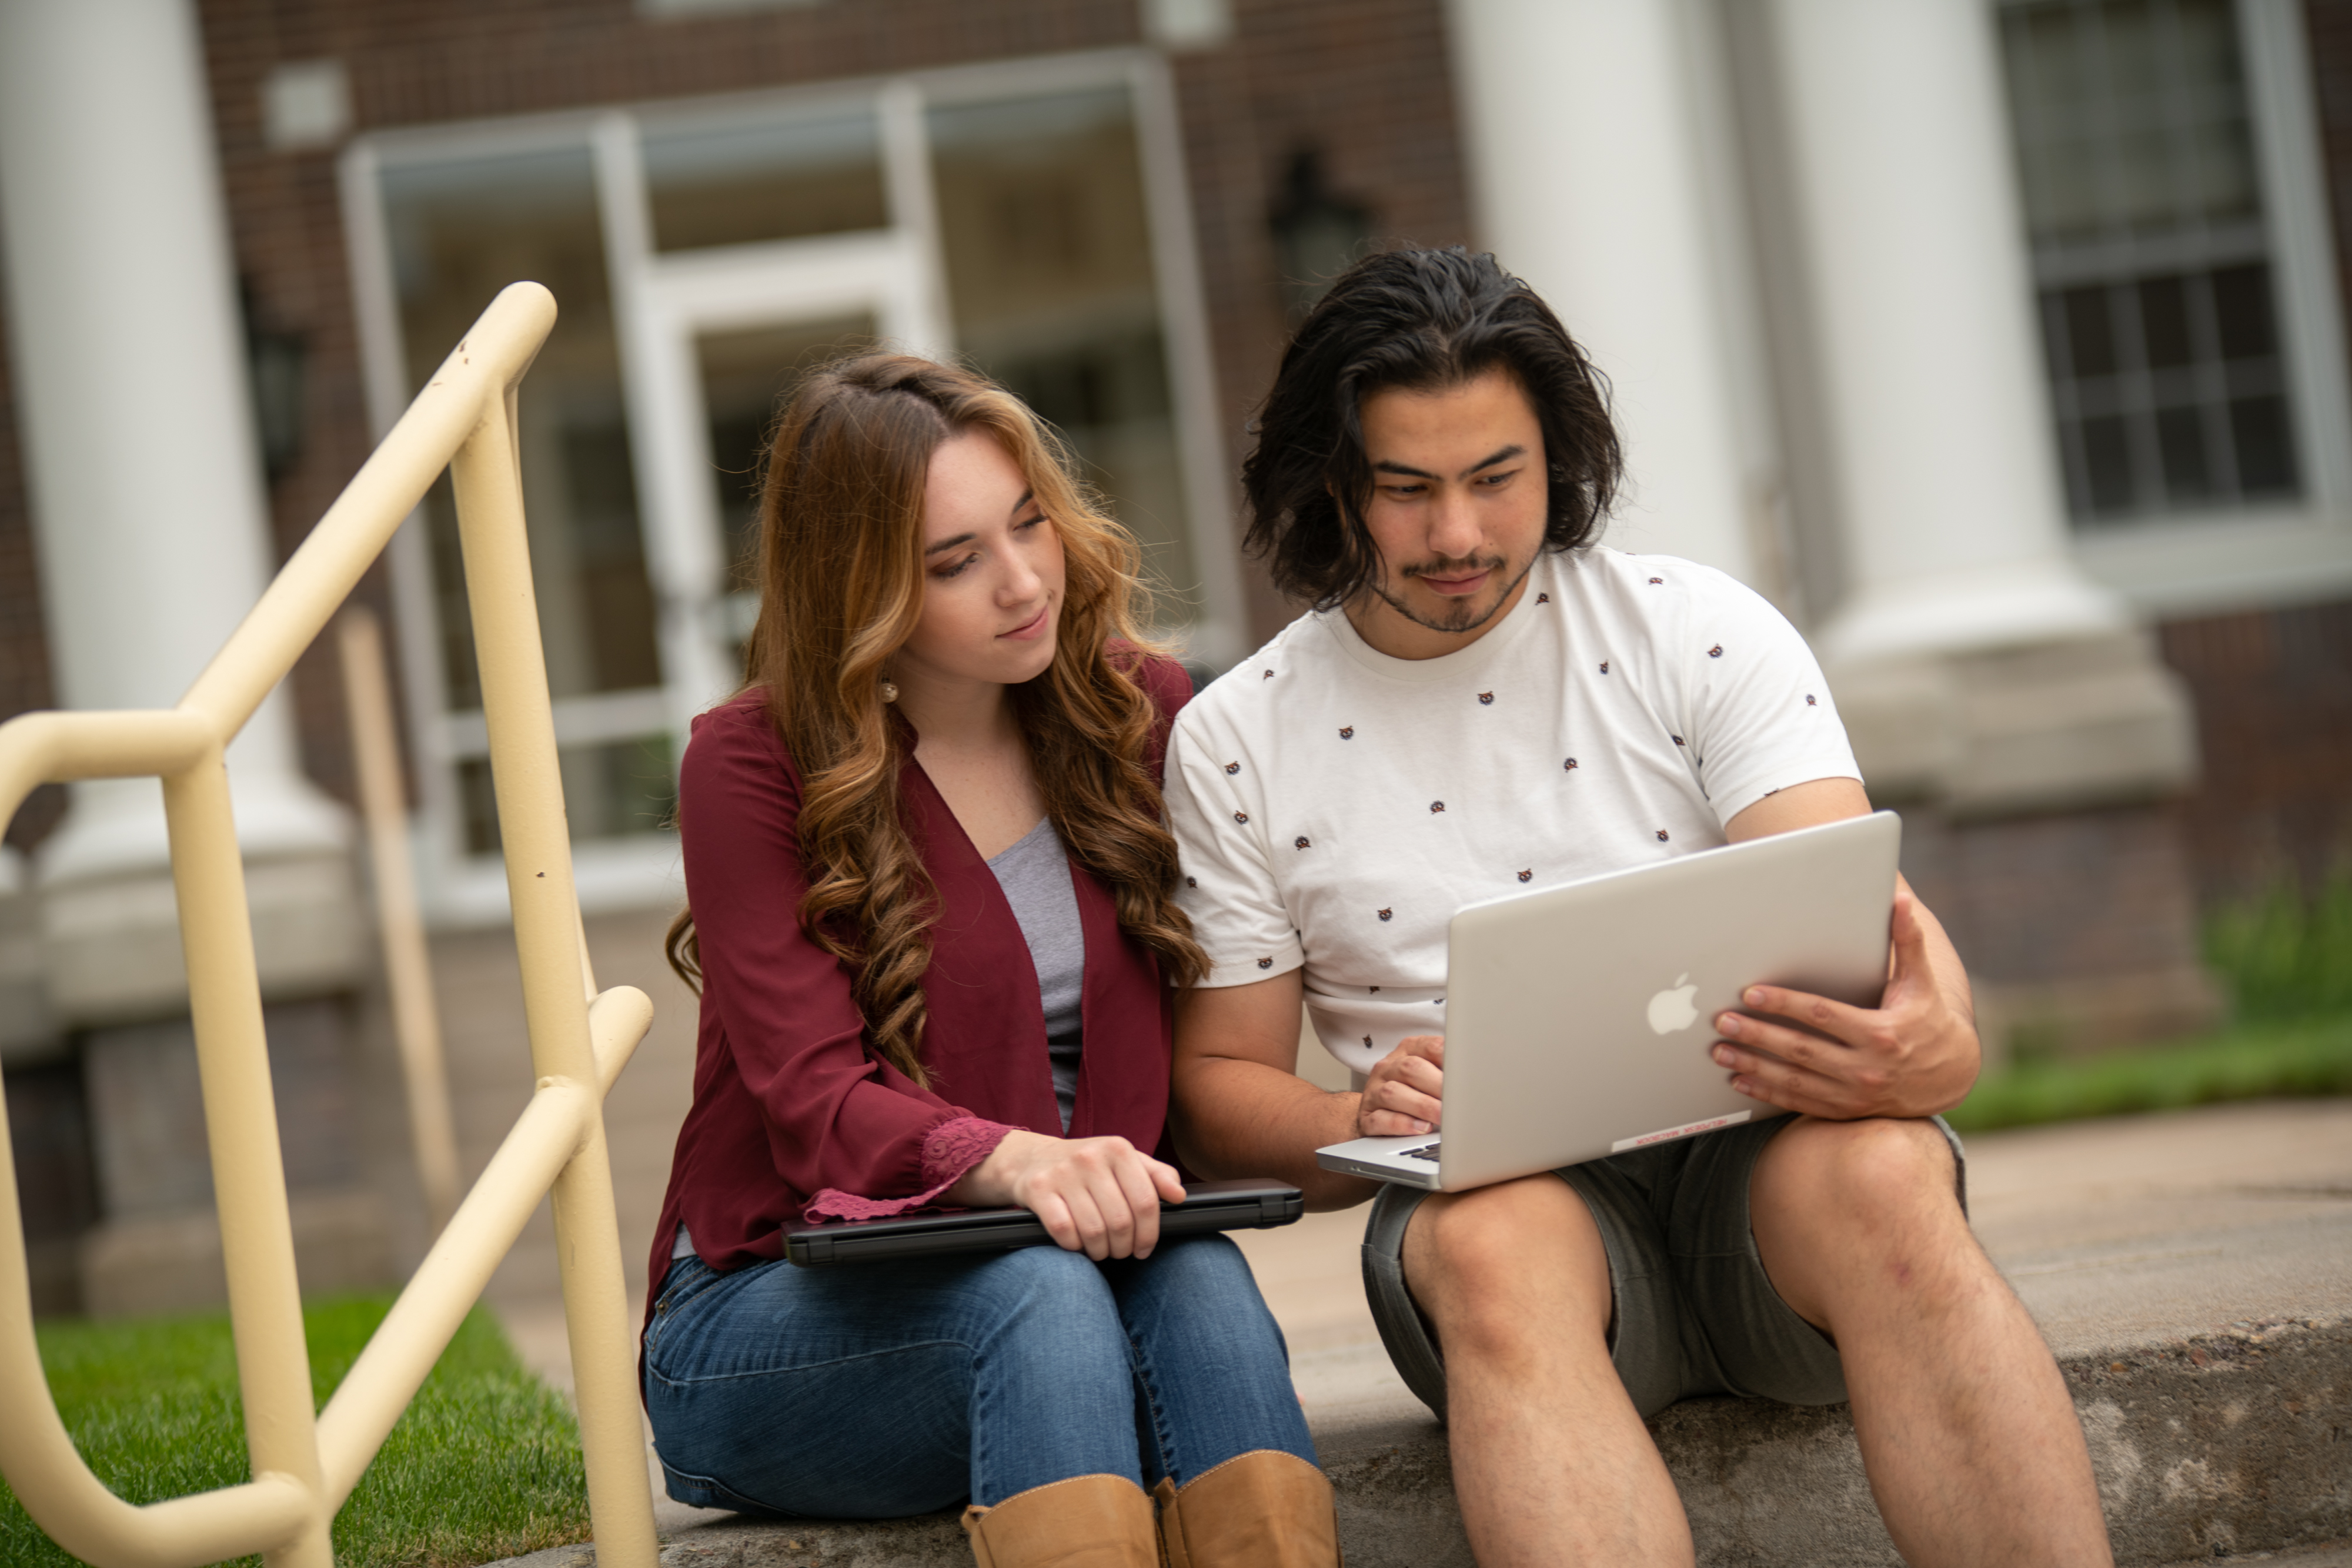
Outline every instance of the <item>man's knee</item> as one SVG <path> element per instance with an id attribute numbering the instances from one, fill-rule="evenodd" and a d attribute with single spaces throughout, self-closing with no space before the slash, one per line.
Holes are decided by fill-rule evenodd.
<path id="1" fill-rule="evenodd" d="M 1871 1119 L 1852 1122 L 1802 1121 L 1777 1136 L 1759 1159 L 1750 1187 L 1750 1227 L 1768 1275 L 1785 1300 L 1805 1319 L 1833 1333 L 1853 1308 L 1900 1298 L 1911 1312 L 1951 1310 L 1999 1285 L 1997 1273 L 1973 1239 L 1957 1199 L 1955 1156 L 1939 1128 L 1927 1120 Z"/>
<path id="2" fill-rule="evenodd" d="M 1947 1138 L 1932 1121 L 1883 1118 L 1840 1122 L 1804 1118 L 1777 1135 L 1759 1158 L 1750 1188 L 1751 1211 L 1766 1224 L 1781 1218 L 1833 1225 L 1842 1229 L 1959 1218 L 1955 1157 Z"/>
<path id="3" fill-rule="evenodd" d="M 1417 1207 L 1404 1239 L 1403 1260 L 1407 1287 L 1435 1326 L 1449 1356 L 1480 1345 L 1500 1352 L 1530 1336 L 1606 1330 L 1612 1298 L 1606 1254 L 1597 1228 L 1580 1197 L 1565 1184 L 1548 1174 L 1461 1193 L 1434 1195 Z"/>

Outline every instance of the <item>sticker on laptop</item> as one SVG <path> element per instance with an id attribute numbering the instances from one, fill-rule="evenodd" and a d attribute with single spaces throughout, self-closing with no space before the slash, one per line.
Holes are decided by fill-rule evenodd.
<path id="1" fill-rule="evenodd" d="M 1616 1141 L 1610 1151 L 1612 1155 L 1727 1127 L 1749 1121 L 1752 1112 L 1745 1110 Z"/>

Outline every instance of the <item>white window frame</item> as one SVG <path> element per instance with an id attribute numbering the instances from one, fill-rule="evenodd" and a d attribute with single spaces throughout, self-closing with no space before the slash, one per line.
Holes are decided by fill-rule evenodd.
<path id="1" fill-rule="evenodd" d="M 2235 0 L 2260 174 L 2280 340 L 2292 408 L 2302 495 L 2291 501 L 2182 511 L 2074 532 L 2072 553 L 2086 573 L 2150 615 L 2178 617 L 2333 598 L 2352 590 L 2352 394 L 2347 392 L 2342 300 L 2300 0 Z"/>
<path id="2" fill-rule="evenodd" d="M 931 106 L 1126 85 L 1133 104 L 1198 595 L 1190 624 L 1160 629 L 1181 640 L 1191 656 L 1222 669 L 1245 653 L 1245 608 L 1179 117 L 1168 61 L 1154 49 L 1112 49 L 742 93 L 620 104 L 563 113 L 380 131 L 354 139 L 341 158 L 341 193 L 368 413 L 379 440 L 409 402 L 379 176 L 388 164 L 565 148 L 589 151 L 593 162 L 635 467 L 647 574 L 657 601 L 664 685 L 656 689 L 563 699 L 555 705 L 558 744 L 581 745 L 667 729 L 680 754 L 692 716 L 729 695 L 737 675 L 726 660 L 725 566 L 701 449 L 701 393 L 692 360 L 692 332 L 776 319 L 780 287 L 798 316 L 836 308 L 873 308 L 885 336 L 933 355 L 954 352 L 932 197 L 924 113 Z M 862 99 L 879 106 L 890 229 L 664 255 L 652 250 L 637 122 L 712 117 L 756 106 L 803 109 Z M 428 919 L 447 929 L 500 925 L 509 918 L 502 862 L 466 852 L 457 767 L 486 749 L 481 716 L 446 711 L 437 606 L 422 518 L 411 517 L 387 552 L 420 805 L 411 836 Z M 594 912 L 676 904 L 684 897 L 675 835 L 658 832 L 574 843 L 575 873 L 583 908 Z"/>

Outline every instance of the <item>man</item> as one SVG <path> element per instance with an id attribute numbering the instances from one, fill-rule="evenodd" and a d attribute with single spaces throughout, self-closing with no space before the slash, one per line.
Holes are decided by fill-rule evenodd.
<path id="1" fill-rule="evenodd" d="M 1183 902 L 1214 970 L 1179 1001 L 1175 1088 L 1179 1147 L 1202 1175 L 1279 1174 L 1328 1208 L 1372 1197 L 1375 1184 L 1319 1170 L 1313 1149 L 1359 1135 L 1428 1132 L 1442 1117 L 1446 924 L 1463 903 L 1867 812 L 1869 805 L 1819 669 L 1793 629 L 1757 596 L 1712 570 L 1592 544 L 1620 472 L 1600 380 L 1543 302 L 1485 256 L 1407 249 L 1369 258 L 1338 280 L 1286 352 L 1244 472 L 1251 538 L 1283 589 L 1318 607 L 1188 706 L 1171 737 L 1166 802 L 1183 857 Z M 1690 1563 L 1690 1531 L 1643 1419 L 1679 1397 L 1717 1391 L 1822 1405 L 1849 1397 L 1873 1489 L 1897 1548 L 1914 1564 L 2109 1563 L 2087 1450 L 2053 1359 L 1967 1228 L 1958 1144 L 1932 1114 L 1963 1098 L 1980 1061 L 1964 969 L 1934 916 L 1898 887 L 1888 988 L 1875 1009 L 1759 986 L 1717 1019 L 1713 1057 L 1772 1119 L 1460 1195 L 1381 1188 L 1365 1238 L 1367 1292 L 1399 1372 L 1449 1423 L 1457 1498 L 1480 1563 Z M 1360 1075 L 1361 1092 L 1324 1093 L 1294 1076 L 1302 993 L 1321 1040 Z"/>

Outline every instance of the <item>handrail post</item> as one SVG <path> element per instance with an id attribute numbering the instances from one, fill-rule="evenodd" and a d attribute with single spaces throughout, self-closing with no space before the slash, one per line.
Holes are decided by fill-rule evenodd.
<path id="1" fill-rule="evenodd" d="M 377 619 L 365 605 L 352 605 L 337 619 L 336 629 L 361 812 L 366 836 L 389 1007 L 404 1071 L 412 1147 L 427 1211 L 429 1234 L 437 1236 L 454 1213 L 463 1191 L 429 956 L 407 847 L 399 753 L 382 634 Z"/>
<path id="2" fill-rule="evenodd" d="M 510 386 L 504 400 L 491 400 L 451 465 L 492 770 L 535 1074 L 595 1087 L 598 1076 L 589 1030 L 576 891 L 520 485 L 516 394 Z M 627 1371 L 635 1363 L 600 1096 L 595 1095 L 581 1145 L 552 1189 L 559 1258 L 593 1522 L 601 1568 L 655 1568 L 657 1556 L 637 1396 Z"/>
<path id="3" fill-rule="evenodd" d="M 164 779 L 164 801 L 249 1455 L 255 1478 L 275 1473 L 292 1477 L 317 1500 L 322 1491 L 310 1374 L 248 907 L 223 751 L 217 742 L 196 765 Z M 293 1541 L 266 1553 L 268 1568 L 332 1568 L 328 1511 L 313 1506 L 307 1526 Z"/>

